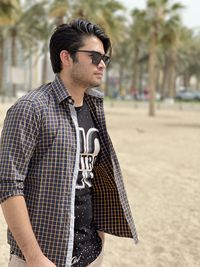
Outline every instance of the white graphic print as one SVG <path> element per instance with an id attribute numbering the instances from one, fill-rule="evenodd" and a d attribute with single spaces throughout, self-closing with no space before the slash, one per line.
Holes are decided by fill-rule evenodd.
<path id="1" fill-rule="evenodd" d="M 72 258 L 72 261 L 71 266 L 72 266 L 77 263 L 78 263 L 81 257 L 82 256 L 76 257 L 76 256 Z"/>
<path id="2" fill-rule="evenodd" d="M 79 176 L 81 173 L 81 179 L 78 179 L 77 186 L 76 184 L 76 189 L 84 189 L 86 184 L 89 187 L 93 186 L 92 185 L 91 180 L 93 177 L 92 169 L 97 156 L 100 150 L 100 146 L 99 141 L 96 133 L 99 131 L 95 128 L 90 128 L 86 135 L 84 129 L 85 128 L 79 127 L 80 139 L 80 157 L 79 172 Z"/>

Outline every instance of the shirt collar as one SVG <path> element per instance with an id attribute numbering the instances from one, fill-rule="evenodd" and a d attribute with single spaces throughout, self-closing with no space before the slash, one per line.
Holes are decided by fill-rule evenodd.
<path id="1" fill-rule="evenodd" d="M 62 101 L 67 100 L 68 103 L 73 105 L 74 103 L 74 101 L 68 91 L 61 79 L 58 73 L 57 75 L 56 73 L 54 81 L 52 83 L 53 90 L 57 99 L 59 103 L 64 102 Z M 104 94 L 96 89 L 95 88 L 91 88 L 86 91 L 86 95 L 88 95 L 96 97 L 102 99 L 104 98 Z"/>
<path id="2" fill-rule="evenodd" d="M 89 95 L 102 99 L 104 98 L 104 93 L 98 90 L 96 89 L 98 88 L 91 88 L 86 90 L 86 94 Z"/>
<path id="3" fill-rule="evenodd" d="M 52 83 L 52 87 L 55 95 L 59 103 L 63 102 L 64 100 L 68 100 L 66 101 L 70 104 L 73 104 L 74 101 L 73 100 L 63 83 L 59 75 L 60 74 L 56 74 L 54 81 Z"/>

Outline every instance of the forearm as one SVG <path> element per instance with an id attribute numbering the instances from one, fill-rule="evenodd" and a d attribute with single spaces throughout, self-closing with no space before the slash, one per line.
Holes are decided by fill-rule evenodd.
<path id="1" fill-rule="evenodd" d="M 42 254 L 42 252 L 35 237 L 30 221 L 26 205 L 25 200 L 23 196 L 16 196 L 9 198 L 1 204 L 5 219 L 11 232 L 12 232 L 13 236 L 26 259 L 27 261 L 31 260 L 31 258 L 39 256 L 43 255 Z"/>

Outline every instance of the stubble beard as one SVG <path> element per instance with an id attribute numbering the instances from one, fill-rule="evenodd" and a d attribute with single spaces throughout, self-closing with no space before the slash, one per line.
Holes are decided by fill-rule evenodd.
<path id="1" fill-rule="evenodd" d="M 71 74 L 71 78 L 73 83 L 77 86 L 79 86 L 86 89 L 86 90 L 95 87 L 99 87 L 101 84 L 101 80 L 98 82 L 88 78 L 87 80 L 87 75 L 86 73 L 87 69 L 83 70 L 83 69 L 82 65 L 79 69 L 78 65 L 76 68 L 72 69 Z M 78 62 L 77 64 L 79 64 Z"/>

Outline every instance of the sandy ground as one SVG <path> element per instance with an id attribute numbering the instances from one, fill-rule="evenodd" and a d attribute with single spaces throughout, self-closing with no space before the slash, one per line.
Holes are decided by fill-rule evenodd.
<path id="1" fill-rule="evenodd" d="M 177 106 L 176 108 L 162 107 L 157 112 L 156 117 L 152 118 L 147 116 L 147 107 L 144 105 L 136 108 L 133 104 L 115 104 L 113 106 L 106 104 L 107 121 L 108 127 L 121 164 L 128 195 L 137 228 L 140 241 L 136 247 L 132 240 L 119 238 L 108 235 L 105 247 L 104 267 L 200 267 L 200 261 L 200 181 L 200 106 L 195 109 L 185 108 L 181 111 Z M 6 267 L 8 259 L 8 247 L 6 243 L 6 226 L 1 212 L 0 214 L 0 267 Z M 0 104 L 1 119 L 3 116 L 2 110 L 5 105 Z"/>

